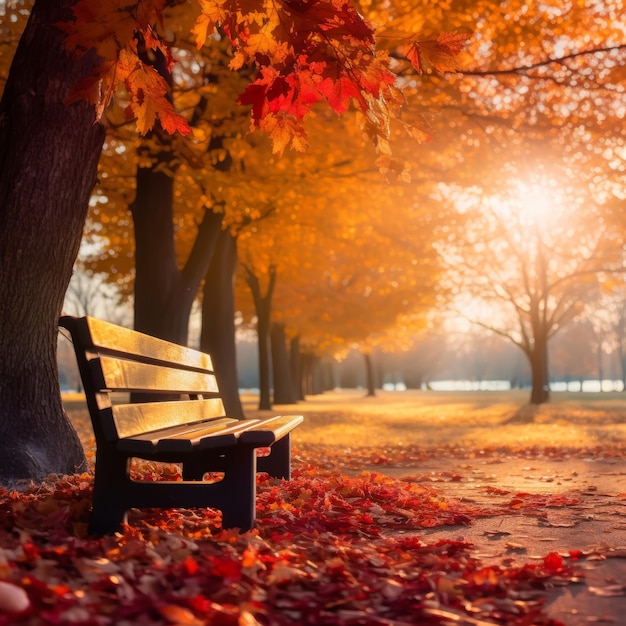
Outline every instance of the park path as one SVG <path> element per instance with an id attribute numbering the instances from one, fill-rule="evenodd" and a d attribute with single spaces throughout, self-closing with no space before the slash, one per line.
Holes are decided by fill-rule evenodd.
<path id="1" fill-rule="evenodd" d="M 547 615 L 569 626 L 582 626 L 596 623 L 626 625 L 626 459 L 567 458 L 562 460 L 507 456 L 503 458 L 476 458 L 469 461 L 448 458 L 426 460 L 416 469 L 375 467 L 370 469 L 422 484 L 431 484 L 440 494 L 474 507 L 487 508 L 509 502 L 518 494 L 539 494 L 554 496 L 555 506 L 540 506 L 532 510 L 475 518 L 471 526 L 446 527 L 420 531 L 425 540 L 432 541 L 441 538 L 467 541 L 474 545 L 473 552 L 484 564 L 517 565 L 544 558 L 549 552 L 557 552 L 564 556 L 575 550 L 583 553 L 578 560 L 567 559 L 580 573 L 580 582 L 558 585 L 550 592 L 546 606 Z M 559 495 L 569 504 L 558 504 Z"/>

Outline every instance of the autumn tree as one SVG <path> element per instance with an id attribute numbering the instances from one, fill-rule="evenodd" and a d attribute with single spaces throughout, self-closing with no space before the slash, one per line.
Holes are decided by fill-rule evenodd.
<path id="1" fill-rule="evenodd" d="M 512 337 L 534 363 L 533 403 L 547 399 L 547 338 L 572 319 L 591 295 L 587 288 L 606 272 L 622 268 L 615 255 L 625 228 L 616 211 L 610 208 L 611 198 L 624 197 L 624 105 L 626 42 L 623 29 L 616 25 L 615 17 L 625 12 L 622 0 L 553 5 L 512 1 L 505 6 L 489 2 L 473 4 L 474 32 L 467 49 L 469 59 L 462 71 L 443 81 L 436 73 L 417 76 L 416 88 L 423 92 L 425 83 L 439 94 L 439 102 L 446 112 L 444 129 L 434 117 L 432 129 L 437 141 L 446 140 L 452 149 L 433 159 L 443 185 L 435 197 L 440 203 L 457 203 L 460 215 L 477 217 L 473 225 L 442 225 L 441 249 L 448 248 L 452 276 L 458 279 L 457 288 L 467 294 L 462 306 L 465 314 Z M 517 196 L 528 194 L 550 224 L 532 222 Z M 481 312 L 475 297 L 485 301 L 506 300 L 512 316 L 500 319 L 489 306 Z M 382 13 L 392 31 L 410 18 L 390 4 Z M 558 200 L 553 204 L 542 204 L 540 199 L 550 193 Z M 477 207 L 483 201 L 483 211 L 469 211 L 468 206 Z M 404 76 L 413 76 L 413 68 L 407 67 Z M 565 237 L 557 245 L 554 238 Z"/>
<path id="2" fill-rule="evenodd" d="M 385 58 L 372 49 L 369 64 L 351 57 L 355 44 L 373 45 L 373 38 L 354 21 L 354 10 L 346 4 L 332 20 L 337 20 L 330 29 L 325 27 L 323 41 L 318 39 L 316 17 L 328 19 L 324 14 L 303 15 L 285 7 L 267 6 L 268 15 L 262 40 L 254 35 L 243 44 L 230 40 L 239 50 L 229 66 L 238 68 L 247 55 L 259 56 L 258 41 L 265 53 L 275 37 L 286 37 L 293 50 L 309 51 L 319 45 L 334 50 L 342 49 L 343 61 L 333 60 L 329 69 L 319 64 L 309 68 L 300 52 L 296 69 L 298 80 L 285 82 L 277 73 L 268 103 L 278 92 L 280 105 L 262 105 L 270 71 L 258 78 L 239 71 L 234 80 L 226 66 L 223 43 L 213 40 L 210 47 L 218 54 L 194 54 L 184 33 L 185 12 L 177 8 L 168 18 L 176 27 L 177 38 L 173 48 L 179 59 L 179 98 L 173 93 L 176 110 L 192 112 L 185 117 L 194 131 L 184 140 L 170 140 L 156 129 L 140 148 L 134 199 L 130 205 L 135 229 L 135 328 L 184 343 L 190 304 L 197 291 L 200 268 L 209 265 L 216 238 L 224 239 L 220 248 L 226 247 L 231 224 L 255 211 L 255 207 L 240 203 L 238 207 L 217 190 L 238 184 L 231 170 L 237 154 L 250 148 L 242 138 L 243 132 L 230 108 L 214 106 L 215 90 L 228 94 L 234 84 L 248 85 L 240 101 L 252 104 L 253 123 L 268 130 L 276 152 L 282 152 L 287 144 L 297 149 L 303 149 L 305 134 L 296 124 L 316 100 L 326 99 L 337 113 L 345 111 L 351 100 L 359 101 L 359 107 L 374 105 L 376 89 L 385 94 L 385 101 L 376 106 L 379 112 L 366 123 L 368 131 L 387 164 L 394 161 L 388 155 L 386 131 L 381 123 L 389 106 L 395 108 L 398 92 L 391 84 L 393 78 L 380 62 Z M 226 353 L 224 320 L 229 317 L 227 312 L 216 310 L 221 306 L 232 308 L 225 293 L 207 293 L 207 284 L 218 279 L 205 280 L 206 324 L 211 324 L 202 335 L 203 347 L 215 355 L 218 377 L 224 389 L 234 384 L 232 375 L 220 375 L 221 367 L 231 369 L 235 345 Z M 181 181 L 193 179 L 195 190 L 180 194 L 178 203 L 190 214 L 205 213 L 195 219 L 200 225 L 191 253 L 173 240 L 189 239 L 189 235 L 175 236 L 173 197 L 177 176 Z M 193 30 L 200 40 L 213 24 L 231 34 L 233 24 L 225 25 L 208 10 Z M 283 22 L 291 20 L 306 29 L 308 42 L 305 46 L 284 29 Z M 99 192 L 106 200 L 106 212 L 109 216 L 117 203 L 110 202 L 108 186 L 115 186 L 118 176 L 107 176 L 105 186 Z M 232 279 L 232 269 L 220 263 L 211 263 L 210 272 L 224 272 L 218 283 L 227 286 Z M 275 57 L 277 67 L 283 63 L 288 70 L 291 62 L 282 52 Z M 159 62 L 159 73 L 163 78 L 172 79 L 163 62 Z M 112 140 L 115 162 L 119 161 L 119 140 Z M 108 222 L 122 224 L 127 220 L 119 214 Z M 229 180 L 221 183 L 215 171 L 225 172 Z M 96 205 L 94 217 L 104 215 L 104 206 Z M 246 178 L 254 176 L 246 162 Z M 455 51 L 460 39 L 450 38 Z M 104 263 L 111 263 L 111 255 L 105 254 Z M 234 402 L 230 412 L 241 412 Z M 113 121 L 112 127 L 121 128 L 121 123 Z M 125 157 L 135 151 L 125 149 Z M 112 189 L 110 196 L 120 195 Z"/>
<path id="3" fill-rule="evenodd" d="M 581 313 L 594 294 L 600 277 L 607 273 L 623 271 L 622 249 L 624 238 L 611 213 L 597 198 L 580 195 L 573 182 L 559 181 L 546 172 L 541 185 L 531 182 L 514 187 L 506 196 L 465 195 L 458 199 L 472 214 L 464 237 L 445 247 L 451 275 L 459 289 L 461 306 L 465 317 L 513 341 L 526 354 L 532 373 L 531 403 L 537 404 L 547 401 L 549 394 L 548 341 Z"/>
<path id="4" fill-rule="evenodd" d="M 316 157 L 317 172 L 304 178 L 294 177 L 290 182 L 287 200 L 279 199 L 272 217 L 255 225 L 255 232 L 241 237 L 240 254 L 248 282 L 254 282 L 260 295 L 272 293 L 271 324 L 266 320 L 268 313 L 259 311 L 240 291 L 238 301 L 246 319 L 264 320 L 264 342 L 270 328 L 283 327 L 285 338 L 297 337 L 303 349 L 318 356 L 330 356 L 344 352 L 356 342 L 367 352 L 380 345 L 410 343 L 410 329 L 403 330 L 400 322 L 403 315 L 425 310 L 433 305 L 438 273 L 437 256 L 432 246 L 432 219 L 436 212 L 418 202 L 422 188 L 419 182 L 390 185 L 380 178 L 372 161 L 362 158 L 356 141 L 352 149 L 342 139 L 341 129 L 334 127 L 332 149 L 323 141 L 319 148 L 312 144 L 310 154 Z M 272 353 L 281 346 L 272 342 Z"/>

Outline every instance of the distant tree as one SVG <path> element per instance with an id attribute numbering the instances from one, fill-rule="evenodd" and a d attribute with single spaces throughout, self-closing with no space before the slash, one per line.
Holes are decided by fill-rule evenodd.
<path id="1" fill-rule="evenodd" d="M 532 373 L 531 403 L 540 404 L 549 400 L 548 341 L 575 319 L 596 295 L 598 282 L 603 275 L 623 271 L 622 248 L 624 244 L 623 232 L 615 223 L 611 207 L 594 203 L 592 198 L 568 195 L 566 190 L 574 188 L 566 183 L 548 179 L 544 183 L 551 186 L 552 194 L 539 184 L 517 189 L 504 196 L 462 195 L 468 217 L 465 231 L 456 241 L 445 246 L 451 280 L 466 296 L 459 304 L 459 312 L 469 320 L 507 338 L 520 348 L 527 357 Z"/>

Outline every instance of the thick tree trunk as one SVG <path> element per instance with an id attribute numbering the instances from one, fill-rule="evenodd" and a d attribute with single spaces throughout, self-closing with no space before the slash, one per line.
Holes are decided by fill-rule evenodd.
<path id="1" fill-rule="evenodd" d="M 137 185 L 135 201 L 131 207 L 135 232 L 135 262 L 136 272 L 134 290 L 134 326 L 136 330 L 183 345 L 187 344 L 190 313 L 211 260 L 221 231 L 222 215 L 208 210 L 199 226 L 193 248 L 184 267 L 179 269 L 176 255 L 173 204 L 173 178 L 157 168 L 141 168 L 137 170 Z"/>
<path id="2" fill-rule="evenodd" d="M 81 239 L 90 194 L 96 181 L 97 164 L 104 137 L 104 128 L 95 122 L 94 108 L 81 101 L 66 107 L 65 101 L 71 86 L 93 68 L 94 58 L 84 57 L 80 60 L 63 49 L 61 33 L 53 24 L 68 18 L 68 8 L 73 3 L 56 0 L 37 0 L 15 56 L 0 106 L 0 482 L 7 484 L 22 478 L 41 479 L 50 473 L 70 473 L 87 467 L 79 439 L 64 413 L 60 396 L 56 355 L 57 343 L 57 322 Z"/>
<path id="3" fill-rule="evenodd" d="M 239 395 L 235 343 L 235 324 L 234 281 L 237 259 L 236 239 L 227 231 L 222 231 L 219 235 L 215 253 L 206 276 L 203 295 L 201 343 L 201 350 L 211 353 L 221 394 L 223 398 L 227 414 L 232 417 L 243 418 L 244 414 Z"/>
<path id="4" fill-rule="evenodd" d="M 270 333 L 273 379 L 273 399 L 275 404 L 293 404 L 297 402 L 294 385 L 291 376 L 291 371 L 287 346 L 285 327 L 283 324 L 273 323 Z"/>

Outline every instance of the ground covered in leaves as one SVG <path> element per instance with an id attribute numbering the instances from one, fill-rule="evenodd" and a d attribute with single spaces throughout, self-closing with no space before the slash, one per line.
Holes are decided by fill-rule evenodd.
<path id="1" fill-rule="evenodd" d="M 590 556 L 581 550 L 548 549 L 531 557 L 518 548 L 515 559 L 482 559 L 469 541 L 459 537 L 458 530 L 511 517 L 547 519 L 560 511 L 567 517 L 580 503 L 575 492 L 551 489 L 549 477 L 541 484 L 549 488 L 531 490 L 479 482 L 484 498 L 468 497 L 466 492 L 442 489 L 450 483 L 466 487 L 476 459 L 496 465 L 506 456 L 524 462 L 555 459 L 562 463 L 590 456 L 623 460 L 625 451 L 614 429 L 611 440 L 573 443 L 567 415 L 583 429 L 582 408 L 561 408 L 555 428 L 547 418 L 504 407 L 475 409 L 471 419 L 466 404 L 459 411 L 458 438 L 450 437 L 454 427 L 447 425 L 438 441 L 431 426 L 430 443 L 419 442 L 421 424 L 454 416 L 453 410 L 416 394 L 406 405 L 391 397 L 344 404 L 344 395 L 312 404 L 310 417 L 307 403 L 297 406 L 308 422 L 294 438 L 294 478 L 288 483 L 258 475 L 257 528 L 245 534 L 221 529 L 219 512 L 203 510 L 132 511 L 124 534 L 102 538 L 87 537 L 92 476 L 52 477 L 44 484 L 18 491 L 0 491 L 0 624 L 150 625 L 154 624 L 225 625 L 339 624 L 354 625 L 464 624 L 559 625 L 545 610 L 546 591 L 562 585 L 576 585 L 584 573 L 583 562 Z M 479 429 L 492 430 L 498 412 L 508 440 L 476 446 Z M 540 420 L 553 431 L 570 431 L 568 439 L 536 442 L 527 439 Z M 137 469 L 150 477 L 172 476 L 179 468 L 146 464 Z M 83 411 L 72 414 L 87 448 L 92 444 Z M 597 429 L 610 420 L 605 408 L 587 414 Z M 364 421 L 377 433 L 366 442 L 359 438 Z M 332 446 L 318 439 L 325 427 L 335 433 Z M 436 458 L 438 472 L 422 470 Z"/>

